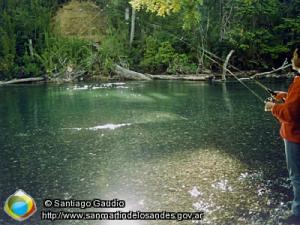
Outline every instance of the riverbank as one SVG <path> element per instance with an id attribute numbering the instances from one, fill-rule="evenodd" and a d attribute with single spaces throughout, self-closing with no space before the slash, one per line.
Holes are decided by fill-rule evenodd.
<path id="1" fill-rule="evenodd" d="M 39 77 L 25 78 L 15 79 L 4 81 L 0 81 L 0 86 L 7 85 L 15 84 L 30 83 L 51 83 L 55 84 L 70 83 L 78 83 L 83 81 L 88 82 L 104 82 L 102 83 L 109 82 L 128 81 L 137 80 L 144 80 L 142 79 L 133 79 L 129 77 L 118 76 L 108 77 L 104 76 L 100 76 L 88 77 L 87 79 L 82 77 L 77 79 L 71 79 L 73 80 L 68 79 L 54 78 L 50 79 L 45 76 L 43 77 Z M 157 75 L 145 74 L 144 76 L 149 79 L 144 79 L 149 81 L 153 80 L 188 81 L 199 81 L 226 82 L 222 78 L 222 74 L 211 74 L 189 75 Z M 294 74 L 290 73 L 285 75 L 267 75 L 263 77 L 259 77 L 256 79 L 265 80 L 271 80 L 273 81 L 292 78 Z M 242 75 L 240 73 L 236 76 L 243 80 L 248 80 L 249 76 Z M 228 81 L 235 79 L 230 74 L 227 78 Z"/>

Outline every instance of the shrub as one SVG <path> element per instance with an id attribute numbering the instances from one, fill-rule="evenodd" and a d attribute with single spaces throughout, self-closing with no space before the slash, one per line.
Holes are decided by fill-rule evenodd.
<path id="1" fill-rule="evenodd" d="M 141 61 L 141 65 L 147 70 L 156 73 L 165 73 L 165 72 L 173 74 L 180 74 L 195 73 L 197 69 L 197 65 L 191 62 L 186 54 L 182 53 L 181 54 L 176 52 L 172 45 L 169 41 L 160 42 L 156 39 L 151 36 L 146 39 L 146 46 L 143 60 Z"/>

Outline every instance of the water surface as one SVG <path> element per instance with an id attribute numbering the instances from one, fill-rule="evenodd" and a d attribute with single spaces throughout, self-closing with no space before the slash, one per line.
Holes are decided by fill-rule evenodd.
<path id="1" fill-rule="evenodd" d="M 42 200 L 48 198 L 73 199 L 124 199 L 127 203 L 126 210 L 155 211 L 205 211 L 205 221 L 201 224 L 276 224 L 278 217 L 285 213 L 291 196 L 285 165 L 283 143 L 278 134 L 279 124 L 270 114 L 263 111 L 263 103 L 238 83 L 212 84 L 197 82 L 176 82 L 160 81 L 154 82 L 56 86 L 36 85 L 0 87 L 0 189 L 1 193 L 0 198 L 2 207 L 6 198 L 18 189 L 23 189 L 37 201 L 38 211 L 42 209 Z M 126 224 L 192 224 L 191 221 L 176 222 L 164 221 L 57 221 L 53 224 L 67 225 L 72 224 Z M 39 220 L 39 212 L 23 224 L 37 225 L 51 223 Z M 0 222 L 4 225 L 19 224 L 0 211 Z M 267 84 L 273 89 L 286 89 L 289 83 Z M 267 97 L 265 93 L 253 84 L 249 85 L 263 97 Z"/>

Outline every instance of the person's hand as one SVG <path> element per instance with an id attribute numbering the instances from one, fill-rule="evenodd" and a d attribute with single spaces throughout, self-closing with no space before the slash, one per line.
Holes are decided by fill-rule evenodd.
<path id="1" fill-rule="evenodd" d="M 279 91 L 275 91 L 276 95 L 276 97 L 275 95 L 276 99 L 285 99 L 287 95 L 287 92 Z"/>
<path id="2" fill-rule="evenodd" d="M 277 94 L 287 94 L 287 92 L 281 91 L 273 91 Z"/>
<path id="3" fill-rule="evenodd" d="M 284 103 L 286 99 L 287 95 L 287 92 L 279 91 L 274 91 L 275 93 L 276 94 L 272 96 L 276 101 L 276 102 L 280 103 Z"/>
<path id="4" fill-rule="evenodd" d="M 287 95 L 287 92 L 281 91 L 273 91 L 276 93 L 276 97 L 278 95 Z"/>
<path id="5" fill-rule="evenodd" d="M 275 104 L 275 103 L 268 101 L 266 102 L 265 103 L 265 111 L 272 111 L 272 109 Z"/>

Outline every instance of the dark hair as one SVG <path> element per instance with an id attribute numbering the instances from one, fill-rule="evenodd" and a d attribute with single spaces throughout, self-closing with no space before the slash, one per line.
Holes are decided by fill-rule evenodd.
<path id="1" fill-rule="evenodd" d="M 298 47 L 295 47 L 294 51 L 294 55 L 295 53 L 298 54 L 299 57 L 300 55 L 300 46 L 296 46 Z"/>
<path id="2" fill-rule="evenodd" d="M 300 69 L 300 59 L 299 55 L 300 57 L 300 52 L 299 48 L 296 48 L 294 51 L 292 61 L 293 59 L 294 66 Z"/>

